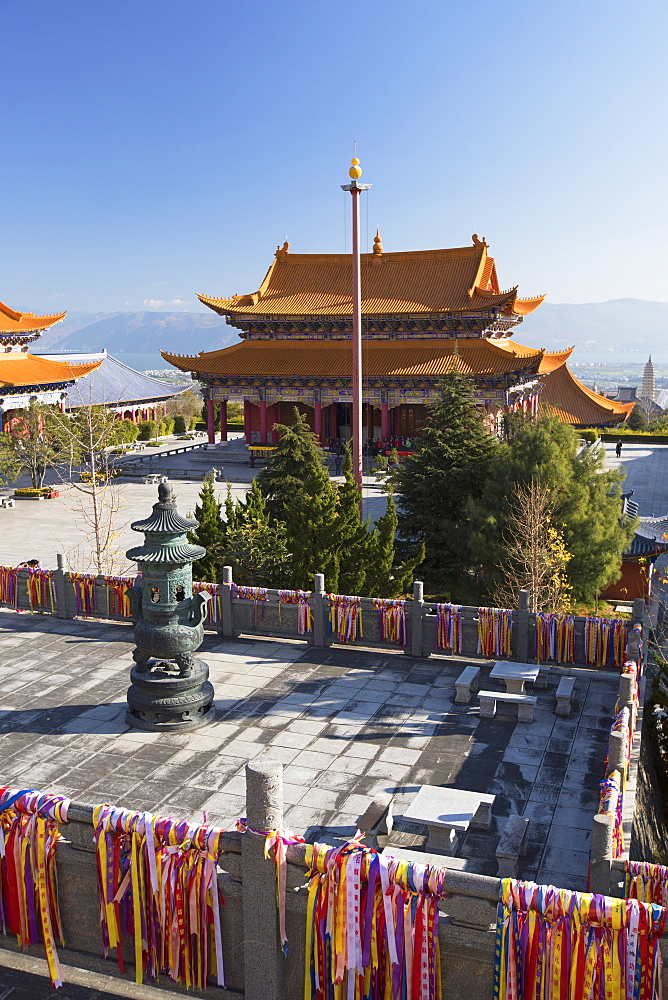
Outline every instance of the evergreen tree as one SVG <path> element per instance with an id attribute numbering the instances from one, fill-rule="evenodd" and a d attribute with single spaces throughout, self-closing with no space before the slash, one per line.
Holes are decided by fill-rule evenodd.
<path id="1" fill-rule="evenodd" d="M 398 518 L 391 486 L 388 491 L 386 512 L 376 523 L 372 534 L 363 595 L 389 598 L 398 597 L 406 593 L 411 589 L 417 566 L 423 562 L 426 548 L 422 544 L 413 556 L 397 564 L 397 548 L 396 537 Z"/>
<path id="2" fill-rule="evenodd" d="M 265 467 L 257 476 L 258 485 L 265 500 L 271 523 L 282 522 L 285 526 L 285 539 L 291 557 L 284 587 L 296 589 L 311 589 L 315 572 L 324 572 L 327 587 L 332 593 L 339 590 L 338 559 L 338 546 L 332 542 L 336 538 L 337 494 L 326 469 L 314 434 L 309 428 L 304 416 L 295 408 L 295 422 L 292 426 L 276 425 L 280 438 Z"/>
<path id="3" fill-rule="evenodd" d="M 554 417 L 545 416 L 538 420 L 515 421 L 512 440 L 500 446 L 490 466 L 484 494 L 467 505 L 471 526 L 469 545 L 472 561 L 490 592 L 497 586 L 506 554 L 506 540 L 514 496 L 519 485 L 527 486 L 534 480 L 550 491 L 552 507 L 552 525 L 562 538 L 570 557 L 565 573 L 575 601 L 591 601 L 598 592 L 618 577 L 622 554 L 633 536 L 633 525 L 621 521 L 621 488 L 624 472 L 604 472 L 604 453 L 598 449 L 586 449 L 577 453 L 577 432 Z"/>
<path id="4" fill-rule="evenodd" d="M 232 567 L 234 581 L 239 585 L 278 588 L 284 587 L 286 574 L 289 568 L 290 556 L 287 546 L 285 525 L 281 522 L 271 523 L 261 491 L 254 480 L 245 501 L 233 501 L 229 488 L 225 503 L 227 518 L 220 543 L 214 548 L 219 566 L 228 565 Z"/>
<path id="5" fill-rule="evenodd" d="M 200 503 L 196 505 L 194 517 L 199 523 L 197 528 L 187 534 L 191 543 L 201 545 L 207 549 L 207 555 L 193 563 L 193 580 L 216 583 L 218 579 L 219 558 L 217 552 L 222 541 L 224 528 L 221 518 L 221 503 L 216 499 L 213 476 L 208 474 L 204 480 L 200 495 Z"/>
<path id="6" fill-rule="evenodd" d="M 429 409 L 427 421 L 416 439 L 413 455 L 406 458 L 394 478 L 400 506 L 399 525 L 401 537 L 415 546 L 425 544 L 426 554 L 421 570 L 428 589 L 437 592 L 460 592 L 469 567 L 468 540 L 470 528 L 467 510 L 468 501 L 481 497 L 487 480 L 489 466 L 497 448 L 497 441 L 484 427 L 482 415 L 475 405 L 471 383 L 459 369 L 442 379 L 440 397 Z"/>
<path id="7" fill-rule="evenodd" d="M 364 595 L 368 593 L 366 582 L 369 563 L 373 557 L 374 537 L 370 524 L 362 521 L 361 514 L 361 493 L 353 479 L 351 451 L 347 446 L 343 468 L 344 482 L 336 488 L 336 517 L 333 536 L 331 540 L 333 555 L 338 572 L 338 588 L 340 593 L 351 595 Z"/>

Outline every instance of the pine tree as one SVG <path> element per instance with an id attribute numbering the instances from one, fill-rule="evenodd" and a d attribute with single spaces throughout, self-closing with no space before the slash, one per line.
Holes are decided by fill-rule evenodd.
<path id="1" fill-rule="evenodd" d="M 200 504 L 196 505 L 194 517 L 198 522 L 198 527 L 187 534 L 191 543 L 201 545 L 207 549 L 207 555 L 193 563 L 193 579 L 200 581 L 216 583 L 218 579 L 219 559 L 217 554 L 223 537 L 223 523 L 221 519 L 221 503 L 216 499 L 213 479 L 212 475 L 206 475 L 200 494 Z"/>
<path id="2" fill-rule="evenodd" d="M 473 391 L 468 379 L 459 369 L 442 379 L 440 398 L 429 409 L 427 421 L 417 437 L 413 454 L 406 459 L 394 477 L 400 507 L 399 524 L 401 537 L 414 545 L 425 544 L 426 554 L 421 570 L 428 589 L 435 592 L 452 592 L 461 587 L 469 568 L 468 541 L 470 528 L 467 511 L 468 502 L 481 496 L 486 482 L 490 463 L 497 447 L 497 441 L 484 427 L 482 416 L 474 402 Z"/>
<path id="3" fill-rule="evenodd" d="M 408 592 L 412 586 L 416 567 L 424 561 L 425 548 L 422 544 L 412 557 L 406 558 L 403 562 L 397 563 L 397 550 L 396 537 L 398 517 L 391 486 L 388 491 L 386 512 L 376 523 L 370 539 L 370 549 L 363 595 L 389 598 L 398 597 Z"/>
<path id="4" fill-rule="evenodd" d="M 265 467 L 256 478 L 265 501 L 272 525 L 281 522 L 285 525 L 287 547 L 291 555 L 286 588 L 311 589 L 315 572 L 324 572 L 327 589 L 335 593 L 339 588 L 337 547 L 332 542 L 336 535 L 336 515 L 337 495 L 321 456 L 316 437 L 309 427 L 304 416 L 295 408 L 295 422 L 291 426 L 276 425 L 280 438 Z"/>
<path id="5" fill-rule="evenodd" d="M 234 581 L 239 585 L 281 588 L 285 586 L 286 575 L 289 570 L 290 556 L 287 546 L 285 525 L 281 522 L 271 523 L 261 491 L 254 479 L 245 501 L 234 501 L 229 490 L 225 503 L 227 518 L 220 543 L 214 548 L 219 566 L 228 565 L 232 567 Z"/>

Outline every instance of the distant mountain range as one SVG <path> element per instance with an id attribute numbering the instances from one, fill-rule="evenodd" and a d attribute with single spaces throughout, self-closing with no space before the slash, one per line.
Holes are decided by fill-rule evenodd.
<path id="1" fill-rule="evenodd" d="M 514 337 L 528 346 L 545 348 L 552 351 L 575 345 L 573 360 L 583 361 L 612 362 L 622 361 L 645 362 L 651 353 L 654 362 L 668 362 L 668 302 L 658 302 L 636 299 L 620 299 L 597 303 L 573 304 L 544 303 L 515 330 Z"/>
<path id="2" fill-rule="evenodd" d="M 668 303 L 633 299 L 620 299 L 599 303 L 573 304 L 545 303 L 520 326 L 515 329 L 514 338 L 527 345 L 555 350 L 575 345 L 574 361 L 645 361 L 650 352 L 654 361 L 668 363 Z M 176 353 L 191 354 L 222 348 L 237 341 L 237 331 L 214 313 L 188 312 L 118 312 L 114 313 L 69 313 L 65 320 L 43 336 L 33 349 L 41 352 L 66 351 L 99 351 L 105 348 L 112 354 L 154 353 L 162 349 Z"/>
<path id="3" fill-rule="evenodd" d="M 96 352 L 105 348 L 113 355 L 142 353 L 149 354 L 164 350 L 182 354 L 196 354 L 204 350 L 215 350 L 233 343 L 237 338 L 237 332 L 215 313 L 165 312 L 142 312 L 92 313 L 72 312 L 67 315 L 66 319 L 46 332 L 32 348 L 32 352 Z"/>

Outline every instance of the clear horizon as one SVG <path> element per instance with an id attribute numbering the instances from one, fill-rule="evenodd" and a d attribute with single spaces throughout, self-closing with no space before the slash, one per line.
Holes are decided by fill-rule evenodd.
<path id="1" fill-rule="evenodd" d="M 0 24 L 6 42 L 0 74 L 5 97 L 1 113 L 5 141 L 0 299 L 14 308 L 35 312 L 198 311 L 196 291 L 225 296 L 257 289 L 279 243 L 288 238 L 295 252 L 349 251 L 349 197 L 341 192 L 355 139 L 367 182 L 373 185 L 363 205 L 362 239 L 367 250 L 378 225 L 387 251 L 468 245 L 473 231 L 487 238 L 504 288 L 517 285 L 523 297 L 544 293 L 552 304 L 596 303 L 622 298 L 668 301 L 662 258 L 668 212 L 664 174 L 668 137 L 659 124 L 664 118 L 663 51 L 668 9 L 656 0 L 640 0 L 632 9 L 619 1 L 538 5 L 522 0 L 471 5 L 439 0 L 369 0 L 349 18 L 331 4 L 299 2 L 283 7 L 260 0 L 242 6 L 226 0 L 119 0 L 91 4 L 86 0 L 25 0 L 0 6 Z"/>

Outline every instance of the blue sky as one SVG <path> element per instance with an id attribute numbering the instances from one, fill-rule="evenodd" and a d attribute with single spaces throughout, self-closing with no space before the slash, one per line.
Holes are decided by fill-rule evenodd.
<path id="1" fill-rule="evenodd" d="M 356 139 L 366 181 L 373 184 L 363 212 L 363 239 L 380 227 L 386 251 L 466 245 L 473 231 L 488 239 L 504 287 L 517 284 L 526 296 L 545 292 L 552 302 L 587 302 L 626 297 L 668 300 L 663 260 L 667 218 L 666 177 L 665 46 L 668 12 L 665 2 L 486 0 L 362 0 L 354 5 L 308 0 L 293 3 L 205 0 L 0 0 L 3 57 L 0 63 L 1 181 L 0 298 L 16 308 L 46 312 L 197 308 L 196 291 L 228 296 L 257 288 L 277 244 L 287 236 L 295 252 L 343 251 L 349 197 L 340 191 Z"/>

